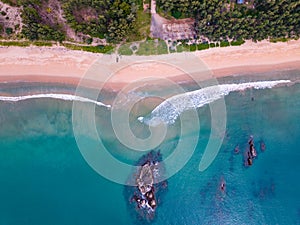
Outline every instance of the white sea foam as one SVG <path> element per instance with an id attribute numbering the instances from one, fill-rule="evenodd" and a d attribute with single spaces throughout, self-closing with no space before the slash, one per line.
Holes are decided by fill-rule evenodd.
<path id="1" fill-rule="evenodd" d="M 0 101 L 7 101 L 14 102 L 21 101 L 29 99 L 49 98 L 55 99 L 59 99 L 67 101 L 77 101 L 91 103 L 98 105 L 98 106 L 102 106 L 110 108 L 112 106 L 108 105 L 104 104 L 105 103 L 100 102 L 87 98 L 74 95 L 66 94 L 60 94 L 51 93 L 47 94 L 38 94 L 19 96 L 0 96 Z"/>
<path id="2" fill-rule="evenodd" d="M 146 117 L 139 117 L 138 120 L 147 124 L 154 126 L 159 123 L 164 122 L 162 123 L 170 124 L 174 123 L 178 116 L 183 112 L 187 110 L 201 107 L 205 105 L 213 102 L 227 95 L 231 92 L 245 90 L 250 88 L 259 89 L 271 88 L 277 85 L 281 84 L 285 84 L 291 82 L 290 80 L 277 80 L 273 81 L 265 81 L 251 82 L 236 84 L 224 84 L 206 87 L 198 90 L 176 95 L 169 98 L 164 101 L 159 105 Z"/>

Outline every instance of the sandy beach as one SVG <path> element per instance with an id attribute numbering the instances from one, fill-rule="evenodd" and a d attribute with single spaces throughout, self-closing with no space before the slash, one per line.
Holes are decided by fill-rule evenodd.
<path id="1" fill-rule="evenodd" d="M 96 61 L 101 63 L 104 55 L 78 51 L 73 51 L 60 47 L 28 47 L 24 48 L 20 47 L 0 47 L 0 82 L 14 82 L 18 81 L 29 82 L 48 82 L 73 84 L 76 85 L 89 69 Z M 283 43 L 270 43 L 266 41 L 255 43 L 249 41 L 241 46 L 234 46 L 222 48 L 214 48 L 193 53 L 198 57 L 199 61 L 206 65 L 208 69 L 212 71 L 212 76 L 217 77 L 232 75 L 239 75 L 248 74 L 254 72 L 261 72 L 273 70 L 277 70 L 300 69 L 300 40 L 295 40 Z M 151 76 L 169 78 L 181 76 L 183 72 L 174 67 L 155 62 L 146 63 L 130 66 L 117 72 L 108 82 L 112 85 L 123 84 Z M 171 55 L 159 56 L 165 58 L 167 62 L 169 57 L 173 57 L 176 55 L 170 54 Z M 186 53 L 176 53 L 179 58 Z M 97 80 L 97 75 L 91 78 Z M 183 75 L 181 80 L 186 79 Z M 95 83 L 91 80 L 91 85 Z M 122 57 L 120 60 L 122 64 Z"/>

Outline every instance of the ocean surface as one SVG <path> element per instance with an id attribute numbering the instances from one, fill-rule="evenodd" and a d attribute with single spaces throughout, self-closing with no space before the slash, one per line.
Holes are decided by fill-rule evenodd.
<path id="1" fill-rule="evenodd" d="M 180 104 L 183 108 L 172 114 L 174 110 L 161 100 L 157 100 L 150 94 L 150 90 L 139 90 L 132 95 L 147 96 L 153 100 L 136 103 L 129 117 L 131 130 L 142 138 L 149 136 L 148 122 L 158 117 L 167 124 L 168 132 L 165 140 L 157 147 L 165 159 L 182 139 L 195 136 L 197 141 L 194 152 L 189 160 L 179 172 L 168 179 L 168 187 L 163 193 L 157 192 L 159 202 L 153 221 L 147 221 L 139 216 L 130 200 L 130 189 L 107 179 L 97 173 L 84 159 L 74 137 L 72 119 L 73 101 L 95 106 L 95 120 L 97 129 L 102 135 L 104 145 L 117 160 L 133 165 L 145 153 L 133 151 L 118 141 L 110 124 L 112 99 L 116 93 L 101 93 L 97 102 L 74 96 L 75 88 L 65 85 L 54 85 L 22 83 L 0 85 L 0 225 L 115 225 L 153 224 L 157 225 L 240 224 L 300 224 L 300 182 L 299 178 L 300 166 L 300 83 L 296 83 L 300 77 L 300 71 L 285 71 L 253 76 L 223 78 L 219 82 L 227 86 L 218 93 L 203 97 L 200 92 L 194 93 L 198 102 L 194 104 L 201 127 L 191 127 L 190 132 L 178 133 L 182 125 L 178 122 L 181 114 L 192 109 L 188 104 Z M 206 170 L 199 172 L 199 164 L 212 131 L 210 106 L 206 104 L 212 96 L 216 102 L 220 97 L 224 97 L 226 108 L 226 133 L 220 149 L 216 157 Z M 258 154 L 251 167 L 246 167 L 244 159 L 251 134 Z M 252 82 L 271 81 L 291 80 L 287 83 L 271 84 L 254 84 Z M 199 90 L 194 84 L 183 84 L 187 93 Z M 89 139 L 88 130 L 83 127 L 81 135 Z M 227 185 L 224 191 L 219 188 L 222 181 Z M 164 93 L 171 102 L 168 90 L 163 89 Z M 247 87 L 239 86 L 243 83 L 250 83 Z M 134 175 L 129 173 L 128 178 Z"/>

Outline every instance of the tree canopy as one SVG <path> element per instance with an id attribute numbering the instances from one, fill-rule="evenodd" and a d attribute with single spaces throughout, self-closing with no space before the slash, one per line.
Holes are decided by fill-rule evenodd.
<path id="1" fill-rule="evenodd" d="M 132 28 L 132 24 L 135 20 L 136 16 L 137 7 L 134 0 L 112 0 L 114 1 L 106 0 L 64 0 L 63 7 L 68 23 L 78 32 L 82 32 L 90 35 L 94 37 L 106 38 L 110 41 L 119 41 L 126 36 L 131 28 Z"/>
<path id="2" fill-rule="evenodd" d="M 66 29 L 66 23 L 78 33 L 92 37 L 105 38 L 110 42 L 118 42 L 125 38 L 132 29 L 133 23 L 135 20 L 138 7 L 140 0 L 18 0 L 14 2 L 11 0 L 5 0 L 10 4 L 22 7 L 22 17 L 24 25 L 22 32 L 23 36 L 31 40 L 51 40 L 60 41 L 65 40 L 67 32 Z"/>
<path id="3" fill-rule="evenodd" d="M 300 0 L 250 0 L 243 4 L 237 4 L 236 1 L 220 0 L 157 0 L 157 6 L 166 13 L 167 13 L 176 17 L 193 17 L 196 22 L 195 28 L 199 37 L 205 37 L 213 41 L 220 41 L 230 39 L 247 39 L 260 40 L 270 38 L 280 38 L 287 37 L 294 38 L 299 37 L 300 31 Z"/>

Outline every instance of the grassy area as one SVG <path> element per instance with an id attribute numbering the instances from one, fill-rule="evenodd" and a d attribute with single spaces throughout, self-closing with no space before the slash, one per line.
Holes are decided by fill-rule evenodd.
<path id="1" fill-rule="evenodd" d="M 132 49 L 130 47 L 131 44 L 130 43 L 126 43 L 126 44 L 120 46 L 118 50 L 118 53 L 121 55 L 132 55 L 133 53 Z"/>
<path id="2" fill-rule="evenodd" d="M 138 55 L 152 55 L 167 54 L 168 52 L 168 47 L 166 43 L 163 41 L 160 40 L 156 41 L 147 41 L 140 43 L 139 47 L 136 53 Z"/>
<path id="3" fill-rule="evenodd" d="M 270 42 L 274 43 L 279 42 L 286 42 L 290 39 L 286 38 L 272 38 L 271 37 Z"/>
<path id="4" fill-rule="evenodd" d="M 19 41 L 21 42 L 17 41 L 0 41 L 0 45 L 3 46 L 15 46 L 26 47 L 31 45 L 32 43 L 33 42 L 27 41 Z"/>
<path id="5" fill-rule="evenodd" d="M 176 47 L 178 53 L 183 52 L 189 51 L 189 46 L 184 44 L 181 44 Z"/>
<path id="6" fill-rule="evenodd" d="M 132 31 L 128 36 L 127 40 L 128 42 L 139 41 L 144 39 L 150 35 L 150 34 L 151 14 L 143 11 L 142 9 L 139 9 L 137 13 L 137 17 L 135 22 L 133 24 L 134 29 Z"/>
<path id="7" fill-rule="evenodd" d="M 36 41 L 31 43 L 36 46 L 44 46 L 51 47 L 52 45 L 52 43 L 50 42 L 40 41 Z"/>
<path id="8" fill-rule="evenodd" d="M 0 41 L 0 45 L 3 46 L 12 46 L 27 47 L 31 45 L 40 46 L 46 46 L 51 47 L 52 45 L 52 43 L 51 42 L 43 41 L 37 41 L 33 42 L 29 41 Z"/>
<path id="9" fill-rule="evenodd" d="M 167 44 L 163 41 L 159 40 L 157 48 L 157 53 L 160 54 L 167 54 L 168 52 L 168 48 Z"/>
<path id="10" fill-rule="evenodd" d="M 139 47 L 136 53 L 138 55 L 156 55 L 157 49 L 156 51 L 156 47 L 154 41 L 148 41 L 140 43 Z"/>
<path id="11" fill-rule="evenodd" d="M 80 46 L 73 44 L 68 44 L 64 43 L 66 44 L 61 44 L 65 47 L 72 50 L 81 50 L 96 53 L 107 53 L 113 50 L 113 46 L 107 45 L 109 46 L 98 45 L 100 46 Z M 27 47 L 31 45 L 40 46 L 45 46 L 50 47 L 52 46 L 52 42 L 42 41 L 33 41 L 35 42 L 27 41 L 0 41 L 0 46 L 12 46 Z"/>
<path id="12" fill-rule="evenodd" d="M 99 45 L 97 46 L 81 46 L 70 44 L 61 44 L 65 47 L 72 50 L 80 50 L 89 52 L 98 53 L 108 53 L 113 50 L 113 46 L 108 45 L 108 46 Z"/>

